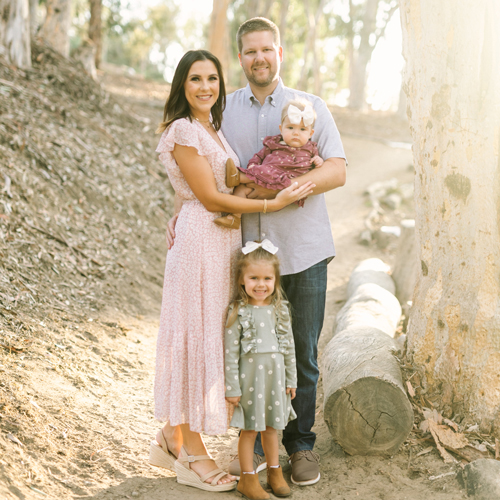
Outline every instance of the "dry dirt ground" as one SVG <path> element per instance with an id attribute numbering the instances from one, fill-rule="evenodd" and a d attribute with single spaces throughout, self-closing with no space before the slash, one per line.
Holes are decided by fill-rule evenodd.
<path id="1" fill-rule="evenodd" d="M 152 394 L 155 346 L 165 251 L 162 235 L 170 212 L 170 188 L 154 156 L 154 123 L 161 119 L 162 104 L 157 97 L 167 91 L 164 86 L 110 73 L 100 75 L 107 93 L 83 78 L 77 87 L 91 89 L 86 95 L 66 94 L 77 76 L 51 53 L 39 48 L 34 72 L 23 74 L 0 63 L 0 124 L 7 135 L 0 143 L 1 162 L 0 249 L 0 500 L 25 499 L 200 499 L 215 500 L 219 495 L 177 485 L 174 474 L 147 465 L 149 441 L 160 425 L 154 420 Z M 338 109 L 336 114 L 350 164 L 346 186 L 326 195 L 338 254 L 329 267 L 327 314 L 320 344 L 320 354 L 331 337 L 335 316 L 345 300 L 346 283 L 353 268 L 362 258 L 379 257 L 391 264 L 394 246 L 384 250 L 357 243 L 369 207 L 362 193 L 370 183 L 395 177 L 402 182 L 412 182 L 411 153 L 406 147 L 393 147 L 386 142 L 410 140 L 401 123 L 386 116 L 351 115 Z M 317 404 L 317 452 L 321 455 L 321 482 L 306 488 L 293 487 L 293 497 L 298 500 L 348 499 L 417 500 L 428 498 L 452 500 L 465 498 L 453 474 L 457 467 L 444 464 L 434 447 L 418 457 L 430 445 L 425 435 L 413 432 L 397 454 L 391 458 L 348 456 L 331 440 L 322 416 L 322 395 L 320 389 Z M 237 434 L 233 429 L 225 435 L 207 438 L 208 449 L 225 468 L 236 448 Z M 13 98 L 20 108 L 30 105 L 44 115 L 38 126 L 52 125 L 43 134 L 55 129 L 51 138 L 38 137 L 29 117 L 14 117 Z M 408 205 L 388 218 L 388 222 L 412 214 Z M 116 179 L 121 180 L 122 199 L 113 198 Z M 66 151 L 67 159 L 50 156 L 54 149 Z M 74 162 L 71 147 L 77 144 L 81 158 Z M 287 478 L 290 472 L 284 452 L 281 459 Z M 102 163 L 113 165 L 113 171 L 105 173 Z M 221 494 L 225 499 L 237 498 L 234 492 Z M 56 177 L 54 170 L 68 168 Z M 98 153 L 99 163 L 90 161 Z M 142 93 L 134 100 L 136 89 Z M 100 105 L 89 109 L 96 100 Z"/>

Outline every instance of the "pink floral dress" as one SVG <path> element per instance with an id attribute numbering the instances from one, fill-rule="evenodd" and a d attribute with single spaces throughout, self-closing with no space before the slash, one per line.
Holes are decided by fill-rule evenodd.
<path id="1" fill-rule="evenodd" d="M 154 390 L 156 418 L 173 426 L 188 423 L 192 431 L 214 435 L 226 432 L 228 424 L 228 412 L 225 400 L 223 338 L 227 307 L 233 297 L 234 265 L 241 246 L 241 233 L 237 230 L 220 227 L 212 221 L 222 213 L 207 211 L 194 195 L 182 174 L 172 154 L 175 144 L 194 147 L 199 155 L 207 159 L 212 169 L 219 192 L 231 194 L 232 189 L 225 186 L 225 163 L 230 156 L 238 166 L 240 161 L 219 130 L 218 134 L 224 149 L 211 137 L 200 123 L 179 118 L 163 134 L 157 149 L 160 159 L 165 166 L 171 183 L 176 193 L 185 199 L 175 227 L 175 242 L 167 255 L 159 333 L 157 342 L 156 367 Z"/>

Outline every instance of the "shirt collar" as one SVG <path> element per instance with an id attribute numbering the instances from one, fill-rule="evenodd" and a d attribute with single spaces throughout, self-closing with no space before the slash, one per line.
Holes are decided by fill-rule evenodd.
<path id="1" fill-rule="evenodd" d="M 284 87 L 283 81 L 280 77 L 277 85 L 272 94 L 266 98 L 275 108 L 276 105 L 276 100 L 283 91 Z M 258 102 L 257 98 L 254 96 L 249 84 L 248 82 L 244 90 L 245 101 L 246 99 L 251 106 L 256 102 Z"/>

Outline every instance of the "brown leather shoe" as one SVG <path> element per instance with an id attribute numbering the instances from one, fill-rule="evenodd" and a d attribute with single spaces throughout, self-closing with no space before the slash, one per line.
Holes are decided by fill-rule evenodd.
<path id="1" fill-rule="evenodd" d="M 254 452 L 253 463 L 254 471 L 257 473 L 267 468 L 267 463 L 265 457 L 258 454 Z M 230 462 L 228 469 L 228 473 L 240 479 L 241 471 L 238 455 Z"/>
<path id="2" fill-rule="evenodd" d="M 243 496 L 249 500 L 266 500 L 270 499 L 270 495 L 263 489 L 260 483 L 258 473 L 252 474 L 241 474 L 241 476 L 237 486 L 237 491 Z"/>
<path id="3" fill-rule="evenodd" d="M 291 455 L 289 461 L 292 466 L 292 471 L 291 480 L 293 484 L 302 486 L 311 485 L 316 483 L 320 480 L 319 463 L 319 455 L 311 450 L 301 450 Z"/>
<path id="4" fill-rule="evenodd" d="M 241 215 L 230 214 L 228 215 L 219 217 L 215 219 L 214 218 L 214 223 L 222 227 L 228 228 L 231 229 L 239 229 L 241 224 Z"/>
<path id="5" fill-rule="evenodd" d="M 268 486 L 272 491 L 275 496 L 280 497 L 286 497 L 291 494 L 291 490 L 284 478 L 282 472 L 281 466 L 276 468 L 268 467 L 267 470 L 267 482 Z"/>
<path id="6" fill-rule="evenodd" d="M 229 157 L 226 163 L 226 168 L 225 172 L 226 174 L 226 178 L 225 182 L 227 187 L 237 187 L 240 183 L 240 171 L 236 167 L 233 160 Z"/>

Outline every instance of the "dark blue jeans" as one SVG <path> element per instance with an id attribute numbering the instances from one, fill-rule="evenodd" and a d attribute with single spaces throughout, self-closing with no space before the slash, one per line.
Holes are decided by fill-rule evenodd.
<path id="1" fill-rule="evenodd" d="M 281 278 L 282 286 L 290 303 L 292 316 L 292 326 L 295 344 L 298 380 L 296 396 L 291 402 L 298 418 L 288 423 L 283 433 L 282 441 L 289 455 L 302 450 L 312 450 L 315 444 L 316 434 L 311 430 L 315 420 L 317 383 L 319 376 L 319 370 L 317 361 L 318 341 L 323 326 L 326 298 L 327 276 L 327 259 L 299 273 L 290 275 L 286 275 Z M 254 450 L 260 455 L 264 455 L 259 434 L 257 438 Z"/>

